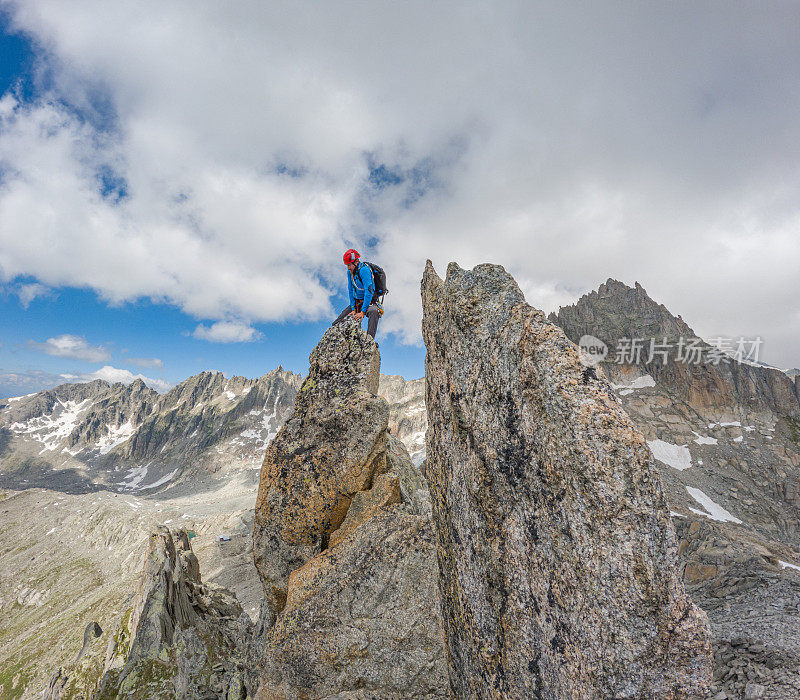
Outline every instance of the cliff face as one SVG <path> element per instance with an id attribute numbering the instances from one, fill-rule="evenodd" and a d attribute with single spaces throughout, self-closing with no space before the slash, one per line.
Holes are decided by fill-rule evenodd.
<path id="1" fill-rule="evenodd" d="M 451 263 L 444 283 L 428 263 L 422 283 L 423 334 L 427 348 L 427 474 L 431 490 L 451 686 L 456 698 L 542 697 L 547 698 L 599 697 L 674 698 L 702 696 L 711 681 L 710 629 L 706 617 L 688 598 L 676 567 L 676 540 L 659 478 L 643 436 L 635 429 L 606 383 L 581 364 L 576 347 L 538 311 L 527 305 L 513 279 L 499 266 L 481 265 L 468 272 Z"/>
<path id="2" fill-rule="evenodd" d="M 633 289 L 615 280 L 610 279 L 597 290 L 583 296 L 574 305 L 563 307 L 549 317 L 552 322 L 561 327 L 569 338 L 577 344 L 583 335 L 591 335 L 605 342 L 612 358 L 621 339 L 644 339 L 640 361 L 631 361 L 632 354 L 615 358 L 622 364 L 647 364 L 652 375 L 680 398 L 701 409 L 723 411 L 737 404 L 753 410 L 769 410 L 800 419 L 800 381 L 778 370 L 754 364 L 726 361 L 716 363 L 675 361 L 678 349 L 674 347 L 667 362 L 657 353 L 649 363 L 649 345 L 651 338 L 656 342 L 697 339 L 696 333 L 678 316 L 673 315 L 665 306 L 654 301 L 638 282 Z M 701 341 L 701 347 L 708 349 L 709 345 Z"/>
<path id="3" fill-rule="evenodd" d="M 655 302 L 637 281 L 633 288 L 613 279 L 609 279 L 596 290 L 582 297 L 575 305 L 560 308 L 558 312 L 549 314 L 549 320 L 564 329 L 568 337 L 576 343 L 582 335 L 591 335 L 601 339 L 613 348 L 621 338 L 639 338 L 676 339 L 682 336 L 686 338 L 697 336 L 680 316 L 675 316 L 662 304 Z"/>
<path id="4" fill-rule="evenodd" d="M 447 687 L 432 530 L 426 491 L 401 442 L 387 433 L 389 411 L 386 402 L 377 396 L 380 358 L 376 344 L 353 322 L 347 321 L 329 329 L 311 355 L 309 374 L 298 393 L 293 414 L 270 445 L 265 456 L 256 506 L 253 538 L 254 558 L 266 592 L 257 644 L 262 652 L 259 699 L 281 700 L 300 697 L 447 697 Z"/>
<path id="5" fill-rule="evenodd" d="M 684 581 L 693 598 L 709 615 L 714 631 L 715 679 L 718 689 L 733 697 L 793 697 L 800 693 L 800 641 L 794 630 L 800 628 L 800 555 L 797 544 L 800 531 L 800 424 L 798 420 L 797 375 L 725 358 L 718 363 L 681 361 L 675 352 L 650 360 L 646 351 L 637 362 L 630 356 L 602 362 L 597 373 L 608 378 L 623 407 L 645 437 L 656 459 L 677 531 Z M 552 317 L 574 342 L 587 332 L 611 344 L 616 337 L 654 338 L 659 342 L 684 323 L 648 297 L 640 286 L 635 289 L 610 281 Z"/>
<path id="6" fill-rule="evenodd" d="M 252 555 L 253 507 L 266 446 L 293 412 L 295 396 L 302 383 L 298 375 L 279 369 L 254 380 L 208 372 L 191 377 L 161 396 L 139 382 L 126 386 L 99 381 L 68 385 L 30 396 L 0 402 L 0 529 L 5 530 L 0 552 L 5 566 L 0 567 L 0 694 L 37 694 L 47 683 L 54 669 L 74 663 L 86 624 L 96 620 L 107 634 L 95 643 L 105 646 L 135 590 L 139 572 L 138 561 L 154 526 L 180 523 L 198 534 L 192 542 L 207 579 L 235 591 L 243 608 L 255 619 L 264 596 Z M 424 412 L 417 401 L 423 379 L 405 383 L 397 376 L 390 383 L 397 406 L 390 403 L 385 455 L 397 480 L 380 475 L 380 488 L 357 493 L 347 512 L 349 516 L 331 539 L 329 550 L 357 523 L 356 512 L 371 513 L 382 500 L 407 500 L 405 507 L 430 512 L 427 489 L 395 437 L 405 438 Z M 418 544 L 422 594 L 408 590 L 395 600 L 385 591 L 374 601 L 377 607 L 398 599 L 405 606 L 424 606 L 432 616 L 437 581 L 429 521 L 421 527 L 413 516 L 409 530 Z M 323 598 L 311 598 L 294 609 L 310 616 L 307 634 L 311 639 L 326 610 L 311 611 Z M 418 565 L 404 554 L 393 563 L 387 558 L 384 571 L 395 580 L 405 577 L 400 568 Z M 324 581 L 332 582 L 334 572 L 346 587 L 349 571 L 329 568 Z M 408 539 L 394 533 L 387 541 L 404 543 L 395 553 L 413 551 Z M 438 654 L 427 655 L 442 671 L 443 643 Z M 217 545 L 216 535 L 232 534 L 232 541 Z M 445 674 L 424 671 L 422 675 L 441 681 Z M 389 630 L 404 630 L 396 619 L 385 626 Z M 402 415 L 408 406 L 416 411 L 409 422 Z"/>
<path id="7" fill-rule="evenodd" d="M 342 524 L 354 495 L 370 488 L 375 474 L 385 471 L 386 431 L 388 408 L 386 402 L 377 397 L 380 357 L 376 343 L 365 341 L 356 325 L 348 323 L 327 331 L 311 355 L 309 373 L 296 398 L 294 412 L 267 449 L 262 470 L 255 510 L 255 562 L 264 583 L 266 596 L 272 610 L 277 613 L 285 604 L 287 575 L 327 548 L 331 534 Z"/>
<path id="8" fill-rule="evenodd" d="M 399 438 L 406 446 L 415 465 L 419 465 L 424 460 L 425 450 L 425 433 L 427 426 L 427 416 L 424 399 L 425 395 L 425 379 L 407 380 L 397 375 L 381 375 L 379 390 L 379 395 L 388 402 L 390 410 L 388 427 L 391 434 Z"/>

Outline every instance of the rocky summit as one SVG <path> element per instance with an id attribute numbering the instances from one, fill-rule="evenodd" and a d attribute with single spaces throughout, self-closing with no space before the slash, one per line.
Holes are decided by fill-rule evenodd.
<path id="1" fill-rule="evenodd" d="M 371 486 L 374 474 L 385 470 L 386 431 L 388 407 L 385 401 L 377 397 L 380 361 L 377 345 L 364 339 L 357 324 L 346 322 L 328 330 L 310 356 L 310 371 L 300 389 L 293 413 L 268 448 L 262 468 L 257 499 L 254 535 L 256 565 L 264 583 L 268 603 L 274 612 L 280 611 L 285 603 L 288 575 L 328 546 L 330 536 L 342 523 L 354 496 Z"/>
<path id="2" fill-rule="evenodd" d="M 428 262 L 422 282 L 423 334 L 427 348 L 427 475 L 431 491 L 451 687 L 457 698 L 701 698 L 711 683 L 712 657 L 708 619 L 687 596 L 676 565 L 677 541 L 657 471 L 644 438 L 628 418 L 608 384 L 582 363 L 576 346 L 540 312 L 526 304 L 517 284 L 499 265 L 481 265 L 468 272 L 451 263 L 443 282 Z"/>
<path id="3" fill-rule="evenodd" d="M 354 321 L 348 320 L 329 329 L 311 355 L 309 373 L 298 394 L 293 413 L 266 452 L 256 505 L 253 544 L 255 562 L 264 585 L 265 599 L 258 634 L 262 669 L 257 697 L 266 700 L 299 698 L 448 697 L 432 526 L 427 491 L 402 444 L 387 432 L 389 413 L 387 402 L 377 395 L 380 359 L 378 347 Z"/>

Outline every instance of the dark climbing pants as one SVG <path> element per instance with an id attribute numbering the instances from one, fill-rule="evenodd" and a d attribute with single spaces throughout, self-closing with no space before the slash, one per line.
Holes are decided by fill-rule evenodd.
<path id="1" fill-rule="evenodd" d="M 374 339 L 380 316 L 380 310 L 378 306 L 373 303 L 366 310 L 365 314 L 368 319 L 368 326 L 367 331 L 368 335 Z M 348 307 L 344 309 L 332 325 L 334 325 L 344 320 L 351 313 L 352 309 L 349 305 Z"/>

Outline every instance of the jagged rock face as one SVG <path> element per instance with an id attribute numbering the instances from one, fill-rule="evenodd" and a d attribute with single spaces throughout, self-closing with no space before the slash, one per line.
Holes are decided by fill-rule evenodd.
<path id="1" fill-rule="evenodd" d="M 260 700 L 288 700 L 301 697 L 405 698 L 444 698 L 449 696 L 441 622 L 433 529 L 429 518 L 416 511 L 412 503 L 402 503 L 398 486 L 404 480 L 401 472 L 415 469 L 404 453 L 404 466 L 390 462 L 388 473 L 378 476 L 372 489 L 359 495 L 369 505 L 349 514 L 341 529 L 345 531 L 337 542 L 290 575 L 286 605 L 267 637 Z M 352 528 L 345 527 L 352 518 Z"/>
<path id="2" fill-rule="evenodd" d="M 601 371 L 609 377 L 630 417 L 643 433 L 655 455 L 672 510 L 690 516 L 692 507 L 701 514 L 709 512 L 702 502 L 703 494 L 730 514 L 724 518 L 744 529 L 753 528 L 764 536 L 795 546 L 800 528 L 800 445 L 793 429 L 799 423 L 777 409 L 769 410 L 766 405 L 756 409 L 738 401 L 732 383 L 723 380 L 715 405 L 686 399 L 654 366 L 605 364 Z M 780 375 L 777 371 L 749 367 L 753 372 Z M 732 367 L 730 372 L 738 372 L 740 368 Z"/>
<path id="3" fill-rule="evenodd" d="M 709 614 L 714 632 L 716 690 L 742 698 L 749 683 L 763 687 L 765 699 L 800 695 L 800 638 L 790 630 L 800 629 L 800 573 L 792 567 L 800 566 L 797 538 L 800 528 L 800 424 L 797 417 L 796 378 L 778 370 L 729 360 L 718 365 L 682 363 L 672 352 L 665 360 L 657 356 L 653 362 L 604 362 L 597 372 L 608 377 L 621 402 L 654 453 L 680 540 L 679 551 L 685 583 L 695 602 Z M 576 317 L 602 319 L 612 312 L 611 303 L 623 304 L 636 292 L 620 290 L 610 299 L 605 286 L 556 315 L 568 336 L 575 341 L 586 331 L 606 341 L 615 324 L 602 322 L 592 328 L 574 323 Z M 627 337 L 647 338 L 653 329 L 650 320 L 655 302 L 625 309 Z M 679 325 L 665 320 L 664 327 Z M 636 308 L 645 308 L 640 318 Z"/>
<path id="4" fill-rule="evenodd" d="M 227 439 L 239 449 L 252 446 L 259 452 L 265 448 L 289 413 L 300 381 L 299 376 L 279 368 L 256 380 L 239 377 L 226 378 L 219 372 L 205 372 L 190 378 L 173 388 L 161 398 L 155 410 L 142 424 L 125 446 L 122 454 L 126 457 L 142 459 L 166 451 L 176 450 L 200 452 Z M 186 435 L 193 438 L 187 446 Z"/>
<path id="5" fill-rule="evenodd" d="M 376 344 L 353 322 L 346 321 L 328 330 L 310 357 L 311 369 L 295 401 L 295 411 L 268 449 L 261 476 L 254 529 L 254 557 L 265 588 L 266 600 L 257 637 L 263 646 L 261 683 L 257 697 L 263 700 L 288 700 L 299 698 L 447 697 L 448 691 L 429 501 L 426 488 L 401 442 L 387 433 L 388 406 L 376 393 L 378 386 L 379 358 Z"/>
<path id="6" fill-rule="evenodd" d="M 300 376 L 279 368 L 258 379 L 226 378 L 219 372 L 204 372 L 186 380 L 162 396 L 138 380 L 127 386 L 99 381 L 82 384 L 67 384 L 35 395 L 0 400 L 0 485 L 18 489 L 39 486 L 81 493 L 101 488 L 149 492 L 170 487 L 183 478 L 196 478 L 222 470 L 258 469 L 265 448 L 289 414 L 300 382 Z"/>
<path id="7" fill-rule="evenodd" d="M 110 634 L 100 634 L 84 643 L 84 647 L 74 666 L 60 668 L 53 674 L 44 700 L 77 697 L 111 698 L 126 697 L 142 699 L 179 697 L 190 699 L 211 698 L 245 699 L 247 671 L 242 657 L 252 630 L 234 594 L 225 589 L 201 582 L 198 563 L 189 543 L 186 531 L 172 533 L 162 525 L 150 537 L 133 606 L 124 614 L 119 626 Z"/>
<path id="8" fill-rule="evenodd" d="M 601 370 L 611 381 L 622 403 L 653 449 L 672 508 L 684 516 L 703 505 L 694 497 L 703 494 L 730 514 L 729 521 L 738 524 L 740 530 L 752 529 L 764 536 L 795 546 L 800 524 L 800 403 L 794 389 L 794 381 L 781 371 L 735 361 L 688 363 L 671 354 L 665 358 L 657 357 L 651 362 L 604 362 Z M 575 306 L 560 310 L 558 318 L 569 319 L 578 312 L 591 316 L 602 298 L 595 293 L 583 297 Z M 648 330 L 647 317 L 637 320 L 631 311 L 628 331 L 641 338 Z M 567 324 L 564 331 L 574 340 L 581 330 Z"/>
<path id="9" fill-rule="evenodd" d="M 651 374 L 684 400 L 698 408 L 723 410 L 735 403 L 757 410 L 775 410 L 800 419 L 800 381 L 780 371 L 738 362 L 704 363 L 675 362 L 675 350 L 665 363 L 658 354 L 648 363 L 650 338 L 657 343 L 697 338 L 696 333 L 678 316 L 671 314 L 667 308 L 651 299 L 643 287 L 637 282 L 634 289 L 610 278 L 599 289 L 581 297 L 574 305 L 563 307 L 549 316 L 551 321 L 561 327 L 572 341 L 577 343 L 583 335 L 591 335 L 606 343 L 612 356 L 620 339 L 643 339 L 645 350 L 641 355 L 641 364 L 647 363 Z"/>
<path id="10" fill-rule="evenodd" d="M 705 517 L 679 517 L 674 520 L 679 538 L 686 584 L 695 602 L 707 612 L 713 626 L 714 670 L 715 685 L 710 695 L 731 698 L 756 697 L 779 699 L 800 697 L 800 640 L 796 631 L 800 628 L 800 571 L 787 567 L 785 559 L 795 558 L 789 549 L 758 535 L 750 529 L 712 521 Z M 754 684 L 763 689 L 761 695 L 752 694 L 748 689 Z"/>
<path id="11" fill-rule="evenodd" d="M 642 435 L 634 428 L 606 383 L 581 364 L 576 347 L 538 311 L 527 305 L 513 279 L 500 266 L 482 265 L 468 272 L 451 263 L 444 283 L 428 263 L 422 283 L 428 412 L 427 474 L 431 489 L 451 685 L 456 698 L 540 697 L 545 698 L 605 697 L 672 698 L 701 696 L 711 681 L 710 629 L 705 615 L 690 602 L 676 569 L 676 541 L 658 476 Z"/>
<path id="12" fill-rule="evenodd" d="M 564 329 L 570 339 L 577 342 L 582 335 L 591 335 L 601 339 L 613 348 L 621 338 L 639 338 L 676 339 L 682 336 L 687 338 L 697 336 L 680 316 L 674 317 L 664 306 L 651 299 L 643 287 L 637 281 L 633 288 L 613 279 L 609 279 L 596 291 L 584 296 L 573 306 L 562 307 L 557 313 L 550 313 L 549 320 Z"/>

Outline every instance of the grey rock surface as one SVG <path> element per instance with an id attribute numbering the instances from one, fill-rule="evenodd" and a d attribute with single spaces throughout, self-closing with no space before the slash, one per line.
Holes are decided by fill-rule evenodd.
<path id="1" fill-rule="evenodd" d="M 208 372 L 189 378 L 169 393 L 159 396 L 145 387 L 98 382 L 65 385 L 51 391 L 0 402 L 0 424 L 16 428 L 0 428 L 0 483 L 11 483 L 16 490 L 0 491 L 0 527 L 4 533 L 0 548 L 4 566 L 0 568 L 0 696 L 22 693 L 24 700 L 39 696 L 56 668 L 70 666 L 81 650 L 85 626 L 95 619 L 105 631 L 103 644 L 114 630 L 135 593 L 139 573 L 138 562 L 150 533 L 159 524 L 182 525 L 199 535 L 192 542 L 206 580 L 231 589 L 252 620 L 257 620 L 264 596 L 262 583 L 252 563 L 253 504 L 265 448 L 291 413 L 301 378 L 279 368 L 254 381 Z M 145 406 L 144 399 L 152 394 L 159 408 L 142 425 L 166 420 L 172 432 L 158 439 L 156 429 L 142 460 L 121 456 L 128 444 L 123 440 L 113 447 L 110 435 Z M 395 460 L 397 500 L 418 509 L 430 511 L 427 489 L 418 471 Z M 386 462 L 405 451 L 393 435 L 387 435 Z M 83 435 L 73 448 L 66 447 L 74 427 Z M 86 447 L 73 456 L 64 449 L 78 450 L 84 439 Z M 55 491 L 32 488 L 37 484 L 51 485 Z M 231 541 L 217 542 L 220 534 L 231 536 Z M 390 416 L 401 412 L 390 404 Z M 173 478 L 150 488 L 174 472 Z M 86 399 L 85 410 L 74 408 Z M 133 435 L 141 434 L 132 420 Z M 397 403 L 405 401 L 400 390 Z"/>
<path id="2" fill-rule="evenodd" d="M 204 372 L 189 378 L 161 396 L 138 379 L 127 386 L 99 380 L 80 384 L 67 384 L 33 395 L 0 400 L 0 487 L 19 489 L 38 487 L 58 489 L 70 493 L 86 493 L 103 489 L 132 493 L 160 493 L 184 481 L 192 481 L 219 472 L 240 471 L 258 467 L 266 447 L 290 413 L 301 377 L 279 368 L 259 378 L 225 377 L 220 372 Z"/>
<path id="3" fill-rule="evenodd" d="M 287 603 L 266 639 L 261 691 L 257 698 L 289 700 L 300 697 L 331 698 L 359 691 L 366 697 L 448 698 L 449 694 L 438 600 L 438 584 L 432 526 L 428 518 L 406 512 L 398 505 L 379 508 L 340 543 L 321 553 L 292 575 Z"/>
<path id="4" fill-rule="evenodd" d="M 542 313 L 528 306 L 513 279 L 499 266 L 481 265 L 468 272 L 451 263 L 444 283 L 428 263 L 422 283 L 428 409 L 427 474 L 431 492 L 452 692 L 459 698 L 541 697 L 546 698 L 668 698 L 701 697 L 711 683 L 710 631 L 706 615 L 691 603 L 676 568 L 676 540 L 659 477 L 642 435 L 635 429 L 606 383 L 581 364 L 577 348 Z"/>
<path id="5" fill-rule="evenodd" d="M 234 594 L 220 587 L 202 583 L 197 559 L 192 551 L 186 531 L 170 532 L 166 527 L 159 527 L 151 534 L 133 605 L 123 615 L 119 625 L 111 634 L 100 634 L 85 647 L 80 657 L 72 666 L 59 668 L 54 674 L 43 696 L 45 700 L 60 698 L 179 698 L 196 699 L 241 697 L 247 672 L 243 652 L 250 635 L 250 625 Z"/>
<path id="6" fill-rule="evenodd" d="M 406 380 L 402 377 L 397 375 L 380 375 L 379 395 L 386 400 L 390 408 L 388 428 L 392 435 L 396 436 L 405 444 L 414 464 L 418 466 L 424 460 L 425 452 L 425 433 L 427 426 L 427 415 L 425 405 L 425 379 Z"/>
<path id="7" fill-rule="evenodd" d="M 695 333 L 679 316 L 675 316 L 662 304 L 655 302 L 637 281 L 633 288 L 613 279 L 609 279 L 596 290 L 583 296 L 576 304 L 560 308 L 558 312 L 549 314 L 549 320 L 562 328 L 570 339 L 577 343 L 582 335 L 591 335 L 601 339 L 613 349 L 621 338 L 639 338 L 676 339 L 680 337 L 696 337 Z"/>
<path id="8" fill-rule="evenodd" d="M 310 370 L 297 395 L 293 413 L 268 447 L 262 468 L 256 505 L 253 541 L 255 563 L 264 584 L 265 595 L 274 612 L 280 611 L 285 601 L 287 579 L 290 573 L 327 547 L 330 534 L 340 526 L 355 494 L 368 489 L 375 473 L 384 472 L 388 407 L 385 401 L 377 397 L 380 357 L 377 346 L 354 322 L 348 320 L 328 329 L 310 356 Z"/>
<path id="9" fill-rule="evenodd" d="M 751 410 L 775 410 L 800 420 L 800 380 L 781 371 L 749 362 L 677 362 L 678 348 L 674 347 L 666 361 L 656 352 L 650 361 L 650 341 L 674 343 L 682 338 L 686 341 L 697 338 L 696 333 L 678 316 L 671 314 L 667 308 L 651 299 L 639 282 L 632 288 L 610 278 L 599 289 L 583 296 L 574 305 L 563 307 L 548 318 L 560 327 L 573 342 L 578 343 L 582 335 L 591 335 L 606 343 L 613 359 L 621 339 L 642 339 L 641 364 L 647 364 L 653 377 L 681 399 L 721 411 L 734 402 Z M 708 344 L 700 340 L 699 345 L 708 349 Z M 628 364 L 631 353 L 625 353 Z"/>
<path id="10" fill-rule="evenodd" d="M 295 410 L 266 453 L 257 502 L 253 541 L 256 563 L 265 586 L 266 601 L 255 637 L 262 650 L 259 666 L 263 670 L 257 697 L 263 700 L 289 700 L 295 698 L 337 698 L 448 697 L 448 689 L 430 509 L 426 484 L 416 471 L 402 443 L 387 431 L 389 409 L 384 399 L 374 396 L 378 388 L 379 356 L 374 342 L 355 324 L 347 321 L 328 330 L 310 357 L 310 372 L 296 399 Z"/>

